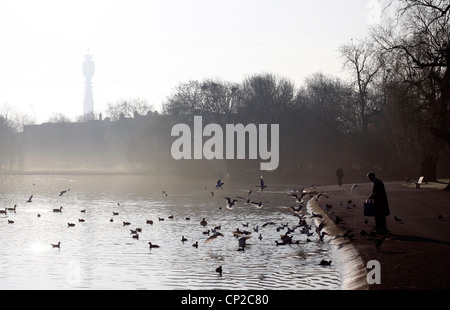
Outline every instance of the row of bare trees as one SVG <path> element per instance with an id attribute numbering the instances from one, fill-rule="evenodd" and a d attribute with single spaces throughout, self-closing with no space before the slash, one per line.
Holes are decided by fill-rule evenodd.
<path id="1" fill-rule="evenodd" d="M 182 119 L 197 114 L 210 117 L 210 121 L 222 121 L 229 120 L 259 123 L 280 123 L 282 152 L 286 154 L 284 164 L 297 167 L 303 165 L 315 168 L 318 164 L 313 158 L 336 165 L 346 161 L 349 166 L 367 168 L 379 167 L 393 172 L 402 170 L 405 175 L 413 177 L 424 175 L 426 181 L 436 181 L 438 162 L 443 167 L 448 166 L 450 143 L 450 72 L 448 68 L 450 57 L 450 3 L 443 0 L 400 0 L 386 2 L 385 10 L 395 7 L 395 16 L 389 16 L 378 26 L 373 28 L 368 38 L 354 39 L 340 47 L 339 51 L 349 78 L 345 80 L 317 73 L 308 78 L 303 86 L 298 89 L 288 79 L 271 74 L 257 74 L 247 77 L 241 84 L 218 80 L 192 81 L 180 84 L 168 98 L 163 112 Z M 333 155 L 325 159 L 322 152 Z"/>

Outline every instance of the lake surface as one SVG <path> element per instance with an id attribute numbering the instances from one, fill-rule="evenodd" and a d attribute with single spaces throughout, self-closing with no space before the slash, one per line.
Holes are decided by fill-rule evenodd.
<path id="1" fill-rule="evenodd" d="M 287 223 L 289 227 L 295 226 L 299 221 L 287 207 L 296 203 L 285 194 L 296 185 L 275 185 L 266 180 L 268 187 L 260 193 L 255 186 L 260 178 L 237 182 L 231 178 L 224 178 L 223 190 L 214 188 L 216 179 L 194 182 L 190 180 L 121 175 L 18 175 L 14 176 L 0 175 L 0 209 L 16 207 L 16 211 L 0 214 L 0 258 L 2 266 L 0 270 L 0 289 L 230 289 L 340 289 L 340 273 L 335 266 L 318 266 L 322 259 L 330 260 L 330 244 L 320 241 L 316 234 L 308 238 L 297 229 L 291 236 L 300 243 L 276 246 L 286 229 L 279 226 Z M 224 197 L 246 196 L 252 188 L 251 200 L 269 202 L 259 209 L 240 200 L 232 210 L 227 209 Z M 239 251 L 238 239 L 232 234 L 237 228 L 253 232 L 244 251 Z M 208 242 L 206 231 L 220 225 L 222 236 Z M 133 238 L 130 229 L 142 228 L 138 239 Z M 214 270 L 220 265 L 224 271 L 221 276 Z M 149 248 L 148 242 L 159 245 L 159 248 Z M 208 223 L 205 227 L 199 224 L 204 217 Z M 54 248 L 50 245 L 61 242 L 60 248 Z M 52 210 L 61 207 L 63 212 L 56 213 Z M 277 223 L 261 227 L 268 221 Z M 189 241 L 181 242 L 182 235 Z M 74 223 L 75 227 L 69 227 L 67 223 Z M 32 202 L 26 202 L 32 194 Z M 153 224 L 147 224 L 147 220 L 153 220 Z M 198 248 L 192 246 L 197 240 Z M 132 223 L 124 226 L 123 221 Z M 62 190 L 68 191 L 60 196 Z"/>

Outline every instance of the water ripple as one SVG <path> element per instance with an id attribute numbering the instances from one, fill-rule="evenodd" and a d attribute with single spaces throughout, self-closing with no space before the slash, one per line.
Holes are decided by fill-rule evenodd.
<path id="1" fill-rule="evenodd" d="M 121 177 L 101 176 L 4 176 L 3 185 L 0 191 L 1 204 L 10 207 L 17 203 L 17 211 L 8 213 L 0 222 L 2 270 L 0 274 L 0 289 L 216 289 L 337 289 L 340 284 L 339 271 L 333 266 L 317 266 L 322 258 L 329 259 L 330 249 L 328 243 L 321 243 L 312 237 L 313 242 L 306 242 L 306 237 L 298 232 L 292 234 L 299 244 L 276 246 L 275 242 L 285 231 L 277 231 L 275 226 L 262 227 L 263 223 L 271 221 L 293 225 L 298 221 L 286 207 L 290 203 L 283 190 L 259 194 L 260 198 L 276 202 L 259 210 L 242 204 L 230 211 L 225 208 L 224 195 L 233 195 L 231 191 L 223 191 L 213 197 L 208 191 L 192 190 L 185 186 L 178 188 L 172 186 L 168 196 L 163 196 L 161 187 L 141 177 L 126 177 L 125 181 Z M 256 226 L 260 227 L 258 233 L 253 232 L 245 251 L 238 251 L 238 241 L 231 233 L 238 228 L 252 231 Z M 208 237 L 204 232 L 219 225 L 224 236 L 210 242 L 205 242 Z M 137 240 L 132 238 L 130 229 L 142 228 Z M 201 218 L 207 218 L 208 224 L 205 228 L 199 225 Z M 223 268 L 222 277 L 214 271 L 220 264 Z M 34 196 L 32 204 L 24 202 L 32 192 Z M 50 243 L 61 243 L 61 249 L 51 248 Z M 71 189 L 60 198 L 59 192 L 66 187 Z M 148 241 L 161 246 L 153 249 L 148 248 Z M 62 213 L 53 213 L 53 208 L 63 207 Z M 234 194 L 245 192 L 246 188 L 236 188 Z M 188 238 L 187 242 L 181 243 L 181 236 Z M 197 241 L 200 247 L 195 248 L 191 245 Z M 153 220 L 153 226 L 145 222 L 149 219 Z M 124 226 L 122 222 L 131 222 L 130 226 Z M 68 227 L 67 223 L 75 223 L 75 227 Z M 14 224 L 8 224 L 7 220 L 14 220 Z M 262 240 L 257 239 L 259 234 L 263 236 Z M 81 217 L 86 222 L 78 222 Z M 248 222 L 250 227 L 243 227 Z"/>

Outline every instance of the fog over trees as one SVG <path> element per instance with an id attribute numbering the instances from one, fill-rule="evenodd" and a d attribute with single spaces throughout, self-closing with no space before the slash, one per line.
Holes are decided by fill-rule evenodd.
<path id="1" fill-rule="evenodd" d="M 177 122 L 192 125 L 194 115 L 202 115 L 204 124 L 280 124 L 280 163 L 276 173 L 283 175 L 314 175 L 334 177 L 334 172 L 340 164 L 348 176 L 361 179 L 368 170 L 380 171 L 386 178 L 417 178 L 423 174 L 426 181 L 436 181 L 437 177 L 450 176 L 450 72 L 448 68 L 450 57 L 450 5 L 448 1 L 430 0 L 401 0 L 385 2 L 385 9 L 392 9 L 395 3 L 395 15 L 383 20 L 381 24 L 371 29 L 371 35 L 365 38 L 354 38 L 340 46 L 339 51 L 346 78 L 340 78 L 321 72 L 311 74 L 302 85 L 295 85 L 289 78 L 272 73 L 251 73 L 239 82 L 211 78 L 179 82 L 167 97 L 160 114 L 156 112 L 151 104 L 144 98 L 121 99 L 109 104 L 101 117 L 117 124 L 107 138 L 127 155 L 122 159 L 142 166 L 144 171 L 195 172 L 199 170 L 226 173 L 244 174 L 248 171 L 258 171 L 259 161 L 243 160 L 175 160 L 170 157 L 170 144 L 176 139 L 170 136 L 170 130 Z M 24 116 L 13 119 L 4 110 L 0 115 L 0 161 L 2 170 L 12 170 L 22 150 L 20 127 L 31 122 Z M 49 122 L 61 124 L 71 121 L 63 115 L 56 114 L 50 117 Z M 98 121 L 98 115 L 79 116 L 75 122 Z M 137 122 L 121 122 L 133 119 Z"/>

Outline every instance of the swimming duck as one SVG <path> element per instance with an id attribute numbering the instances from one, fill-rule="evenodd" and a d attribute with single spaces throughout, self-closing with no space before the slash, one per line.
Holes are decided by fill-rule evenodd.
<path id="1" fill-rule="evenodd" d="M 189 240 L 183 236 L 182 235 L 181 241 L 184 242 Z"/>
<path id="2" fill-rule="evenodd" d="M 67 223 L 68 225 L 68 227 L 74 227 L 75 225 L 75 223 Z"/>
<path id="3" fill-rule="evenodd" d="M 332 261 L 331 260 L 327 261 L 324 259 L 322 259 L 320 263 L 319 264 L 319 265 L 324 266 L 330 266 Z"/>
<path id="4" fill-rule="evenodd" d="M 123 225 L 124 226 L 132 224 L 129 222 L 125 222 L 124 220 Z"/>
<path id="5" fill-rule="evenodd" d="M 51 244 L 53 248 L 60 248 L 60 244 L 61 242 L 56 243 L 58 244 Z"/>
<path id="6" fill-rule="evenodd" d="M 222 275 L 222 271 L 223 273 L 222 266 L 218 266 L 220 267 L 216 268 L 216 272 L 218 272 L 221 277 Z"/>
<path id="7" fill-rule="evenodd" d="M 62 212 L 62 208 L 64 207 L 60 207 L 59 209 L 53 209 L 53 212 Z"/>
<path id="8" fill-rule="evenodd" d="M 198 248 L 198 241 L 196 241 L 192 246 L 196 248 Z"/>
<path id="9" fill-rule="evenodd" d="M 205 226 L 207 225 L 207 221 L 205 219 L 204 217 L 200 223 L 200 225 Z"/>
<path id="10" fill-rule="evenodd" d="M 161 246 L 154 244 L 153 244 L 150 242 L 148 242 L 149 246 L 149 248 L 158 248 Z"/>
<path id="11" fill-rule="evenodd" d="M 153 224 L 153 221 L 151 220 L 146 220 L 146 224 Z"/>

